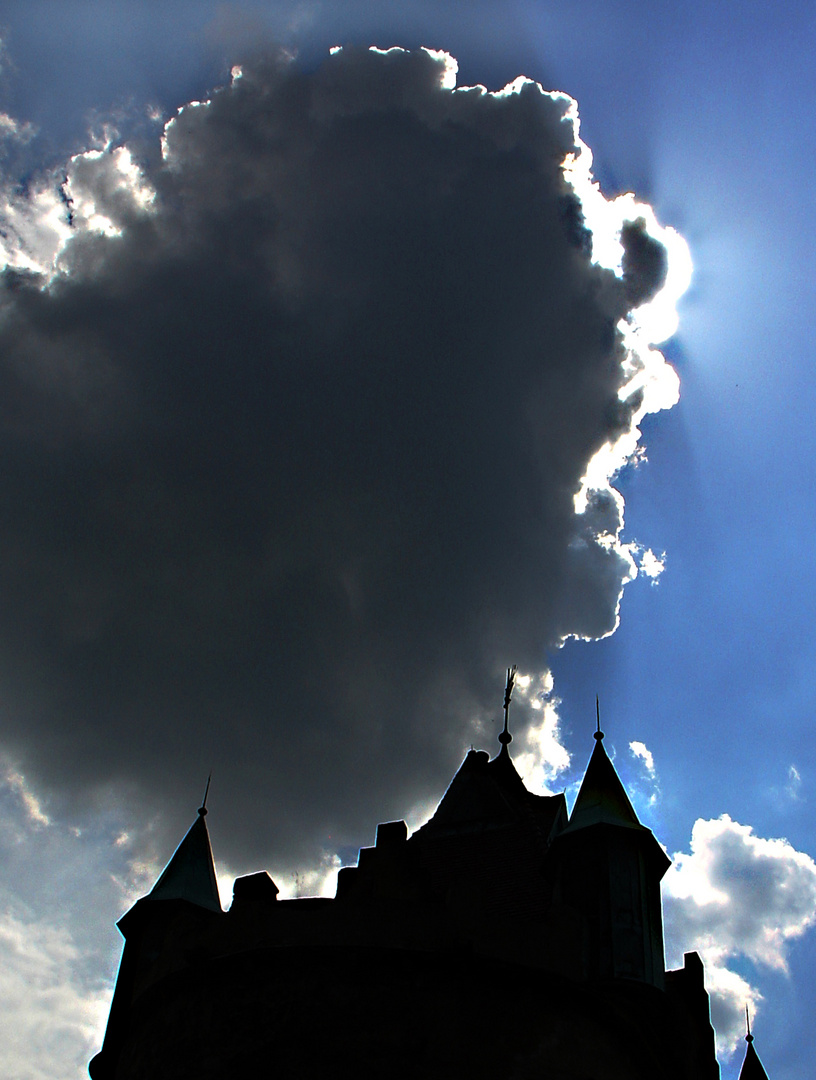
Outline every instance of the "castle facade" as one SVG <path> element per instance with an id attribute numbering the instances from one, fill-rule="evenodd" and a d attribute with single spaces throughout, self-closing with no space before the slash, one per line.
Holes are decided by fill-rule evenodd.
<path id="1" fill-rule="evenodd" d="M 607 753 L 600 729 L 571 815 L 563 795 L 541 796 L 527 791 L 512 762 L 506 725 L 498 755 L 470 750 L 431 819 L 410 837 L 402 820 L 378 825 L 375 846 L 360 849 L 357 865 L 340 870 L 335 898 L 282 899 L 265 871 L 237 879 L 229 911 L 221 909 L 203 808 L 156 884 L 118 923 L 125 942 L 103 1047 L 88 1067 L 93 1080 L 231 1080 L 238 1078 L 342 1076 L 466 1080 L 716 1080 L 719 1076 L 702 961 L 688 952 L 681 970 L 665 971 L 660 886 L 670 861 L 650 830 L 641 824 Z M 744 1069 L 762 1068 L 750 1042 Z M 744 1080 L 766 1075 L 743 1071 Z"/>

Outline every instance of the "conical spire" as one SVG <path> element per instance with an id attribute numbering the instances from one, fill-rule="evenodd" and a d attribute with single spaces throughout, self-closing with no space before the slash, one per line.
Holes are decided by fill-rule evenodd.
<path id="1" fill-rule="evenodd" d="M 746 1022 L 747 1032 L 745 1039 L 747 1046 L 746 1052 L 742 1067 L 739 1076 L 739 1080 L 768 1080 L 767 1074 L 753 1046 L 754 1038 L 750 1029 L 750 1023 L 747 1005 L 746 1007 Z"/>
<path id="2" fill-rule="evenodd" d="M 569 829 L 581 828 L 601 822 L 639 826 L 640 823 L 614 767 L 603 747 L 604 734 L 601 730 L 598 715 L 598 727 L 594 734 L 595 746 L 571 814 Z"/>
<path id="3" fill-rule="evenodd" d="M 150 900 L 183 899 L 208 909 L 222 911 L 218 890 L 211 847 L 205 819 L 207 812 L 206 801 L 209 784 L 209 778 L 204 798 L 195 821 L 181 842 L 149 894 Z"/>

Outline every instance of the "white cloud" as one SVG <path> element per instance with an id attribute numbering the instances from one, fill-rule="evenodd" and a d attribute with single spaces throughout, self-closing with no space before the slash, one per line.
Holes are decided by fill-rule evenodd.
<path id="1" fill-rule="evenodd" d="M 635 774 L 627 779 L 627 787 L 630 798 L 639 816 L 648 820 L 650 813 L 656 805 L 661 794 L 658 776 L 653 754 L 642 741 L 635 740 L 629 743 L 629 749 L 631 754 L 640 767 Z"/>
<path id="2" fill-rule="evenodd" d="M 121 235 L 123 228 L 136 216 L 149 210 L 155 200 L 155 192 L 134 160 L 126 146 L 106 147 L 87 151 L 72 157 L 64 186 L 64 194 L 70 207 L 74 229 L 103 233 L 109 236 Z"/>
<path id="3" fill-rule="evenodd" d="M 69 240 L 79 241 L 81 251 L 83 239 L 100 233 L 109 237 L 119 236 L 127 225 L 152 209 L 156 194 L 127 147 L 105 144 L 72 157 L 63 172 L 44 175 L 35 180 L 27 193 L 23 196 L 10 185 L 0 190 L 0 266 L 43 274 L 47 281 L 60 270 L 67 271 L 71 266 L 59 264 Z M 0 137 L 7 128 L 0 113 Z"/>
<path id="4" fill-rule="evenodd" d="M 786 839 L 765 839 L 754 835 L 753 829 L 724 815 L 714 820 L 698 819 L 693 826 L 690 853 L 677 853 L 664 881 L 667 957 L 671 965 L 678 963 L 682 950 L 696 949 L 704 959 L 720 1051 L 730 1055 L 744 1032 L 744 1007 L 746 1002 L 756 1007 L 762 995 L 729 965 L 738 957 L 787 974 L 788 943 L 804 934 L 816 920 L 816 864 L 810 855 L 796 850 Z"/>
<path id="5" fill-rule="evenodd" d="M 593 157 L 590 148 L 577 138 L 578 151 L 567 158 L 566 175 L 581 200 L 585 220 L 592 234 L 592 259 L 623 278 L 626 267 L 626 231 L 638 230 L 665 250 L 666 272 L 662 286 L 618 324 L 627 352 L 624 368 L 629 378 L 619 391 L 621 401 L 631 400 L 638 394 L 642 399 L 630 428 L 599 448 L 588 464 L 580 489 L 575 497 L 576 512 L 584 512 L 591 491 L 608 491 L 615 474 L 638 457 L 641 432 L 637 426 L 646 414 L 672 408 L 679 401 L 679 378 L 661 353 L 651 346 L 665 341 L 675 333 L 678 325 L 677 304 L 690 285 L 693 267 L 688 245 L 674 229 L 659 225 L 651 207 L 638 202 L 631 192 L 610 200 L 605 198 L 592 174 Z M 662 569 L 657 558 L 650 552 L 652 558 L 643 569 L 648 576 L 656 577 Z M 614 538 L 621 549 L 627 546 L 619 543 L 619 531 Z M 575 112 L 576 129 L 580 126 Z M 627 551 L 630 561 L 634 552 Z"/>
<path id="6" fill-rule="evenodd" d="M 79 1079 L 87 1076 L 87 1062 L 98 1048 L 109 1004 L 109 989 L 101 980 L 89 977 L 84 957 L 68 927 L 10 910 L 6 903 L 0 911 L 0 1041 L 3 1045 L 3 1074 L 11 1080 L 52 1080 L 56 1077 Z"/>
<path id="7" fill-rule="evenodd" d="M 114 805 L 100 808 L 92 817 L 76 822 L 46 801 L 17 764 L 6 757 L 0 763 L 0 1038 L 4 1076 L 12 1080 L 77 1080 L 87 1077 L 87 1062 L 100 1047 L 109 1008 L 113 978 L 122 945 L 115 921 L 153 884 L 163 860 L 154 857 L 152 828 L 123 828 L 124 813 Z"/>
<path id="8" fill-rule="evenodd" d="M 571 758 L 569 752 L 561 742 L 558 711 L 561 700 L 553 696 L 553 676 L 547 671 L 536 676 L 517 675 L 513 704 L 526 710 L 526 723 L 520 735 L 520 748 L 514 750 L 514 765 L 530 791 L 551 795 L 553 783 L 559 775 L 569 768 Z"/>
<path id="9" fill-rule="evenodd" d="M 654 778 L 655 772 L 655 768 L 653 754 L 648 749 L 644 743 L 639 741 L 631 741 L 629 745 L 630 750 L 635 757 L 641 760 L 650 776 Z"/>
<path id="10" fill-rule="evenodd" d="M 640 555 L 638 566 L 638 572 L 651 579 L 652 583 L 656 584 L 660 576 L 665 570 L 666 553 L 664 552 L 659 556 L 654 553 L 651 549 L 647 548 Z"/>
<path id="11" fill-rule="evenodd" d="M 716 1034 L 717 1052 L 721 1059 L 728 1059 L 740 1048 L 745 1032 L 745 1009 L 748 1005 L 751 1017 L 756 1016 L 763 998 L 757 988 L 753 986 L 741 975 L 727 966 L 715 956 L 704 954 L 706 988 L 709 994 L 711 1018 Z"/>
<path id="12" fill-rule="evenodd" d="M 272 875 L 279 890 L 279 898 L 282 899 L 317 896 L 322 897 L 333 897 L 336 891 L 338 872 L 342 865 L 341 859 L 336 853 L 324 851 L 318 864 L 307 868 L 276 875 Z"/>
<path id="13" fill-rule="evenodd" d="M 792 801 L 801 801 L 801 796 L 800 792 L 801 786 L 801 776 L 795 765 L 791 764 L 788 770 L 788 781 L 786 787 L 786 793 Z"/>
<path id="14" fill-rule="evenodd" d="M 66 207 L 54 177 L 45 177 L 24 196 L 10 190 L 0 191 L 0 270 L 6 267 L 48 275 L 53 272 L 56 256 L 71 234 Z"/>

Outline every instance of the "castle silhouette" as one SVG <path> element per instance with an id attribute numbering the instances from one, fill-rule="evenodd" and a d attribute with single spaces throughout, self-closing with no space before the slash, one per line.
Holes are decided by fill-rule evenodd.
<path id="1" fill-rule="evenodd" d="M 564 795 L 540 796 L 527 791 L 511 760 L 506 716 L 512 682 L 509 678 L 500 751 L 492 760 L 481 750 L 470 750 L 431 819 L 410 837 L 402 820 L 378 825 L 375 846 L 360 850 L 357 866 L 340 870 L 335 898 L 277 899 L 278 889 L 265 871 L 236 879 L 230 910 L 221 911 L 204 806 L 152 890 L 118 921 L 125 943 L 102 1050 L 88 1066 L 92 1080 L 232 1080 L 272 1076 L 521 1080 L 716 1080 L 719 1076 L 702 962 L 696 952 L 685 953 L 683 969 L 665 971 L 660 882 L 671 862 L 649 829 L 641 824 L 596 730 L 594 748 L 570 816 Z M 741 1080 L 768 1080 L 748 1033 Z"/>

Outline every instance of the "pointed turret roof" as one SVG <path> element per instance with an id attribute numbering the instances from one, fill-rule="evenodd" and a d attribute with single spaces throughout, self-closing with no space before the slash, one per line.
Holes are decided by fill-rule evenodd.
<path id="1" fill-rule="evenodd" d="M 767 1074 L 763 1066 L 753 1045 L 754 1038 L 750 1030 L 750 1025 L 747 1014 L 747 1006 L 746 1008 L 746 1016 L 747 1032 L 745 1039 L 747 1046 L 746 1052 L 742 1067 L 739 1076 L 739 1080 L 768 1080 Z"/>
<path id="2" fill-rule="evenodd" d="M 749 1042 L 746 1051 L 746 1055 L 739 1076 L 739 1080 L 768 1080 L 767 1074 L 751 1042 Z"/>
<path id="3" fill-rule="evenodd" d="M 638 827 L 642 827 L 619 777 L 603 746 L 603 734 L 600 730 L 595 733 L 596 743 L 570 817 L 570 829 L 582 828 L 600 822 Z"/>
<path id="4" fill-rule="evenodd" d="M 603 746 L 604 734 L 599 727 L 594 734 L 595 745 L 567 825 L 562 834 L 566 836 L 595 825 L 610 825 L 639 832 L 649 839 L 648 847 L 660 878 L 672 863 L 650 830 L 640 822 L 623 785 Z"/>
<path id="5" fill-rule="evenodd" d="M 149 894 L 150 900 L 182 899 L 211 910 L 222 911 L 218 890 L 211 847 L 205 819 L 207 809 L 203 804 L 193 824 L 181 842 Z"/>

